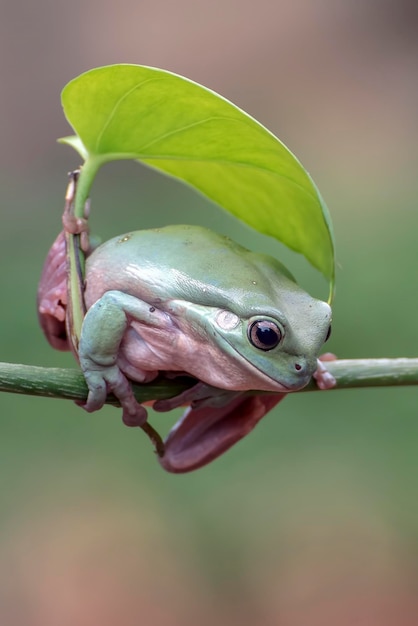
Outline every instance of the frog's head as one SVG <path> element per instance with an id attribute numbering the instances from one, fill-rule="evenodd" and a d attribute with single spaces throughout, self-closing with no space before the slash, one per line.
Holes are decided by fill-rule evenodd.
<path id="1" fill-rule="evenodd" d="M 291 392 L 302 388 L 309 382 L 317 367 L 317 360 L 323 345 L 330 333 L 331 309 L 327 303 L 314 299 L 289 278 L 282 276 L 280 282 L 276 282 L 273 289 L 243 293 L 236 292 L 225 308 L 190 302 L 177 304 L 182 308 L 181 317 L 187 325 L 188 338 L 198 334 L 202 347 L 199 351 L 197 347 L 195 360 L 188 356 L 188 371 L 200 380 L 217 387 L 234 390 L 253 390 Z"/>

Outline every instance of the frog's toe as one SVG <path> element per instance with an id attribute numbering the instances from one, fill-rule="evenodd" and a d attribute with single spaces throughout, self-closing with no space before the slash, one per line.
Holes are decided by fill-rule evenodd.
<path id="1" fill-rule="evenodd" d="M 89 391 L 87 400 L 85 404 L 78 403 L 88 412 L 93 412 L 101 409 L 105 403 L 109 393 L 113 393 L 119 402 L 123 410 L 123 422 L 129 426 L 141 426 L 147 421 L 147 412 L 137 401 L 132 391 L 131 384 L 117 366 L 111 367 L 85 370 L 84 374 Z"/>
<path id="2" fill-rule="evenodd" d="M 147 420 L 147 412 L 145 408 L 141 405 L 135 401 L 135 407 L 130 406 L 127 408 L 123 407 L 123 414 L 122 418 L 123 422 L 126 426 L 133 427 L 141 427 Z"/>
<path id="3" fill-rule="evenodd" d="M 119 401 L 123 411 L 123 422 L 128 426 L 141 426 L 147 421 L 147 412 L 137 401 L 133 393 L 130 381 L 126 377 L 121 371 L 117 365 L 107 370 L 105 375 L 105 379 L 107 383 L 107 390 L 113 393 Z"/>
<path id="4" fill-rule="evenodd" d="M 103 377 L 96 374 L 97 375 L 90 375 L 86 376 L 86 380 L 89 390 L 88 397 L 86 403 L 81 405 L 87 412 L 93 412 L 101 409 L 105 403 L 107 395 L 107 387 L 105 379 Z"/>
<path id="5" fill-rule="evenodd" d="M 313 376 L 316 382 L 319 389 L 324 390 L 330 389 L 336 386 L 337 382 L 334 376 L 327 369 L 324 363 L 328 361 L 336 360 L 337 357 L 331 353 L 327 353 L 319 358 L 317 362 L 317 369 Z"/>

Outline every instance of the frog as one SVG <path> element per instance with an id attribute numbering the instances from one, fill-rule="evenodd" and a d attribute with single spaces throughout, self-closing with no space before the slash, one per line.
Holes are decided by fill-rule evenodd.
<path id="1" fill-rule="evenodd" d="M 122 408 L 124 424 L 141 427 L 147 420 L 147 409 L 136 400 L 131 387 L 132 382 L 146 384 L 162 376 L 168 379 L 186 375 L 195 383 L 176 397 L 155 401 L 152 406 L 157 411 L 167 411 L 186 405 L 186 412 L 170 432 L 159 455 L 159 462 L 165 470 L 174 473 L 188 472 L 207 465 L 248 434 L 267 413 L 290 393 L 303 389 L 314 376 L 320 389 L 333 388 L 335 380 L 325 367 L 320 352 L 330 333 L 332 312 L 329 304 L 308 294 L 282 263 L 272 256 L 249 250 L 230 238 L 199 225 L 171 225 L 129 232 L 114 237 L 91 250 L 86 249 L 83 291 L 85 311 L 76 355 L 88 386 L 88 398 L 82 405 L 87 412 L 98 411 L 105 404 L 108 393 L 114 393 Z M 42 329 L 51 345 L 60 351 L 71 348 L 65 321 L 68 316 L 65 230 L 75 226 L 64 223 L 64 228 L 51 248 L 44 266 L 38 293 L 38 314 Z"/>

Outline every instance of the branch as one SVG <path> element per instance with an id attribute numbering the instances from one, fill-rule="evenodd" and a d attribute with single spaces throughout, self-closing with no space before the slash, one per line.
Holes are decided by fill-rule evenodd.
<path id="1" fill-rule="evenodd" d="M 418 385 L 418 358 L 382 358 L 378 359 L 338 359 L 334 361 L 327 361 L 323 362 L 329 372 L 335 377 L 337 384 L 332 390 L 353 388 L 376 387 L 401 386 Z M 314 381 L 310 381 L 312 382 L 305 388 L 301 391 L 313 391 L 318 389 Z"/>
<path id="2" fill-rule="evenodd" d="M 86 401 L 88 390 L 81 370 L 73 369 L 51 368 L 27 365 L 6 363 L 0 363 L 0 391 L 22 394 L 80 401 Z M 141 385 L 137 384 L 131 384 L 136 398 L 140 403 L 152 400 L 169 398 L 177 395 L 191 386 L 191 378 L 180 377 L 175 380 L 160 380 Z M 105 403 L 116 406 L 120 406 L 118 401 L 111 393 Z"/>
<path id="3" fill-rule="evenodd" d="M 30 395 L 84 401 L 87 396 L 87 388 L 81 371 L 76 369 L 47 368 L 35 366 L 6 363 L 0 363 L 0 391 Z M 396 359 L 366 359 L 338 360 L 326 362 L 326 367 L 338 382 L 334 390 L 352 388 L 418 385 L 418 358 L 400 358 Z M 138 401 L 142 403 L 148 401 L 167 398 L 175 396 L 193 385 L 195 380 L 187 377 L 181 377 L 173 380 L 164 379 L 141 385 L 133 383 L 133 390 Z M 311 383 L 301 391 L 318 391 L 315 381 Z M 118 402 L 114 396 L 109 395 L 106 403 L 118 406 Z"/>

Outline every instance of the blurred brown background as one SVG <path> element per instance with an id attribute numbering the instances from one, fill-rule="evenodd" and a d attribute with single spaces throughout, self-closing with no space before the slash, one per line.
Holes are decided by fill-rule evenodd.
<path id="1" fill-rule="evenodd" d="M 253 434 L 212 465 L 189 476 L 169 476 L 160 469 L 144 436 L 121 426 L 119 413 L 111 408 L 89 416 L 70 403 L 3 394 L 0 398 L 0 623 L 14 626 L 123 625 L 253 624 L 289 626 L 410 625 L 418 623 L 417 568 L 418 526 L 418 417 L 416 388 L 301 394 L 287 399 Z M 35 311 L 36 284 L 45 254 L 59 227 L 67 171 L 78 165 L 77 155 L 54 141 L 69 132 L 59 104 L 59 92 L 68 80 L 95 66 L 118 62 L 149 64 L 180 73 L 221 93 L 269 127 L 295 152 L 312 174 L 331 210 L 337 239 L 339 267 L 332 339 L 329 348 L 344 357 L 417 355 L 417 113 L 417 4 L 406 1 L 281 0 L 137 1 L 0 0 L 0 77 L 1 285 L 0 332 L 1 360 L 46 365 L 73 366 L 72 357 L 50 350 L 38 329 Z M 297 258 L 246 229 L 186 188 L 132 163 L 119 163 L 105 167 L 93 188 L 93 224 L 104 237 L 137 228 L 173 222 L 196 222 L 219 229 L 255 249 L 263 247 L 283 257 L 304 285 L 325 293 L 324 283 Z M 151 421 L 166 432 L 175 418 L 155 415 Z"/>

